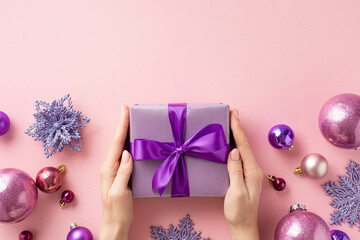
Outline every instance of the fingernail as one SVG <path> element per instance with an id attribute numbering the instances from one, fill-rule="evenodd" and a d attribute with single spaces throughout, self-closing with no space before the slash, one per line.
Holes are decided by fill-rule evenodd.
<path id="1" fill-rule="evenodd" d="M 235 116 L 237 120 L 238 118 L 238 108 L 234 108 L 233 113 L 234 111 L 234 116 Z"/>
<path id="2" fill-rule="evenodd" d="M 236 149 L 234 149 L 230 152 L 230 156 L 231 160 L 237 161 L 240 160 L 240 157 L 238 149 L 234 148 Z"/>
<path id="3" fill-rule="evenodd" d="M 122 160 L 120 160 L 126 163 L 130 161 L 130 155 L 128 151 L 126 150 L 124 150 L 122 154 Z"/>
<path id="4" fill-rule="evenodd" d="M 122 104 L 121 107 L 121 112 L 125 111 L 124 110 L 124 104 Z"/>

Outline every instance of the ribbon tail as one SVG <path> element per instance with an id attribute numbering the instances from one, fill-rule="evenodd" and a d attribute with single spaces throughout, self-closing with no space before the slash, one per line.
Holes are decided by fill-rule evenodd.
<path id="1" fill-rule="evenodd" d="M 174 197 L 189 197 L 190 195 L 190 190 L 186 165 L 184 156 L 185 155 L 181 154 L 173 175 L 172 182 L 171 196 Z"/>
<path id="2" fill-rule="evenodd" d="M 153 177 L 152 183 L 152 187 L 153 191 L 157 188 L 160 195 L 161 196 L 166 188 L 172 177 L 176 167 L 180 155 L 176 152 L 172 152 L 163 162 L 157 169 Z"/>

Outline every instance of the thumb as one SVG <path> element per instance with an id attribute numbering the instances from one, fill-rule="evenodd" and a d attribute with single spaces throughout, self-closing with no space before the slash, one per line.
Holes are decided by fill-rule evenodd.
<path id="1" fill-rule="evenodd" d="M 125 149 L 122 153 L 122 155 L 120 165 L 118 169 L 118 171 L 113 184 L 112 188 L 115 188 L 119 190 L 124 190 L 128 188 L 128 184 L 133 168 L 133 161 L 132 157 L 128 151 L 126 150 Z"/>
<path id="2" fill-rule="evenodd" d="M 240 190 L 242 191 L 246 191 L 247 193 L 247 190 L 244 179 L 244 175 L 241 157 L 238 149 L 234 148 L 228 155 L 227 168 L 229 174 L 230 182 L 230 186 Z"/>

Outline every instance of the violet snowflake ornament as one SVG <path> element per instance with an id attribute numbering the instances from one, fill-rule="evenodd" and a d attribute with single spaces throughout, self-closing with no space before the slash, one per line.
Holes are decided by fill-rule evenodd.
<path id="1" fill-rule="evenodd" d="M 69 94 L 58 100 L 55 100 L 50 104 L 43 101 L 35 101 L 36 112 L 34 115 L 36 122 L 29 127 L 25 133 L 34 138 L 35 141 L 42 141 L 46 157 L 48 158 L 57 152 L 61 152 L 65 146 L 71 150 L 80 151 L 81 149 L 80 139 L 82 138 L 80 131 L 85 125 L 89 123 L 90 119 L 82 114 L 81 112 L 73 109 L 71 98 Z"/>
<path id="2" fill-rule="evenodd" d="M 178 227 L 174 227 L 171 223 L 168 229 L 167 230 L 160 226 L 155 227 L 151 225 L 151 237 L 156 240 L 206 240 L 210 240 L 210 238 L 206 238 L 206 239 L 201 237 L 201 233 L 200 231 L 196 232 L 193 227 L 195 225 L 189 215 L 187 215 L 187 217 L 179 221 Z"/>
<path id="3" fill-rule="evenodd" d="M 330 225 L 341 225 L 341 223 L 348 223 L 351 227 L 356 224 L 360 232 L 360 165 L 350 159 L 350 162 L 346 168 L 348 176 L 344 175 L 344 176 L 339 175 L 338 183 L 330 181 L 322 186 L 324 189 L 327 195 L 333 197 L 332 202 L 329 204 L 335 208 L 334 213 L 331 213 L 331 220 Z"/>

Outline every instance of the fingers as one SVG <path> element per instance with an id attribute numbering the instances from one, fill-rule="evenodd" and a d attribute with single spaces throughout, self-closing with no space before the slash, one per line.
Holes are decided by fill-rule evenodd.
<path id="1" fill-rule="evenodd" d="M 252 169 L 257 167 L 258 166 L 246 136 L 242 129 L 241 128 L 236 109 L 232 109 L 230 115 L 230 124 L 233 135 L 235 140 L 236 146 L 240 153 L 244 166 L 244 168 L 248 169 L 248 168 Z"/>
<path id="2" fill-rule="evenodd" d="M 105 161 L 109 163 L 110 165 L 119 159 L 124 148 L 128 130 L 129 124 L 129 109 L 127 105 L 122 105 L 121 112 L 121 118 L 114 138 L 107 157 Z"/>
<path id="3" fill-rule="evenodd" d="M 122 105 L 121 112 L 121 116 L 119 124 L 113 141 L 108 152 L 108 154 L 104 162 L 101 167 L 100 171 L 101 175 L 101 185 L 102 195 L 105 196 L 109 190 L 115 178 L 120 164 L 119 160 L 124 147 L 128 130 L 129 122 L 129 109 L 127 105 Z"/>
<path id="4" fill-rule="evenodd" d="M 241 191 L 241 193 L 246 193 L 247 197 L 248 195 L 248 191 L 245 184 L 244 179 L 244 175 L 241 158 L 238 149 L 234 148 L 229 154 L 227 164 L 227 169 L 229 174 L 230 182 L 230 187 Z"/>
<path id="5" fill-rule="evenodd" d="M 133 162 L 132 157 L 128 151 L 124 150 L 122 154 L 121 163 L 120 161 L 120 166 L 118 169 L 117 174 L 110 190 L 118 193 L 124 192 L 128 187 L 129 180 L 133 169 Z"/>
<path id="6" fill-rule="evenodd" d="M 241 158 L 243 163 L 244 177 L 245 184 L 248 191 L 251 199 L 258 200 L 260 196 L 263 174 L 258 164 L 257 163 L 245 134 L 241 128 L 236 108 L 231 111 L 230 123 L 237 149 L 239 150 Z"/>

